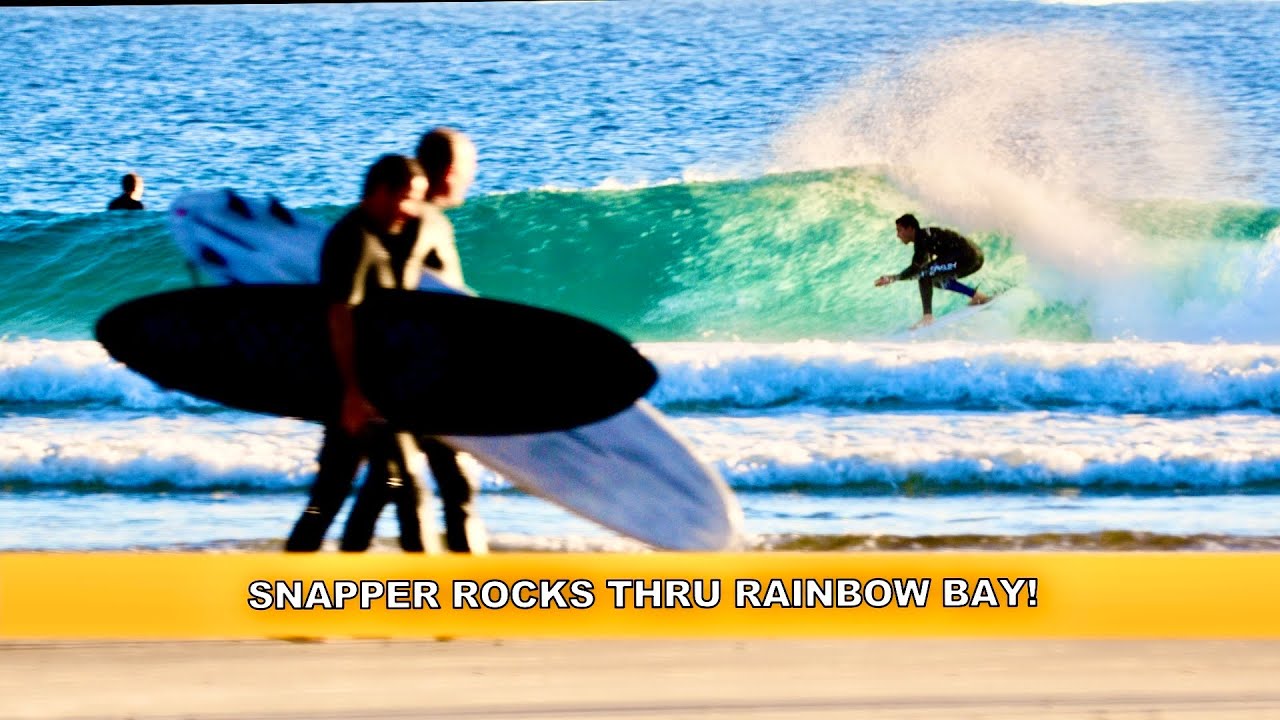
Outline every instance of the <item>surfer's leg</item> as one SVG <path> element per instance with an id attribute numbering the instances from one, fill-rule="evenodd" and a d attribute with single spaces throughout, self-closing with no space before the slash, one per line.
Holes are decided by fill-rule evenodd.
<path id="1" fill-rule="evenodd" d="M 285 545 L 285 550 L 292 552 L 313 552 L 319 550 L 325 534 L 349 493 L 363 453 L 362 443 L 348 435 L 339 427 L 334 426 L 325 428 L 323 444 L 318 457 L 319 469 L 311 487 L 309 503 L 297 522 Z"/>
<path id="2" fill-rule="evenodd" d="M 982 305 L 991 300 L 991 297 L 975 289 L 957 281 L 954 277 L 950 277 L 940 286 L 945 289 L 962 294 L 970 298 L 968 305 Z"/>
<path id="3" fill-rule="evenodd" d="M 395 446 L 390 467 L 394 468 L 400 482 L 389 483 L 389 494 L 394 503 L 400 528 L 400 546 L 406 552 L 425 552 L 424 531 L 433 532 L 431 522 L 424 523 L 421 513 L 421 484 L 413 473 L 407 460 L 414 452 L 412 436 L 406 433 L 397 433 L 394 440 Z M 438 552 L 438 542 L 435 551 Z"/>
<path id="4" fill-rule="evenodd" d="M 381 432 L 371 439 L 369 448 L 368 471 L 364 482 L 360 488 L 349 512 L 341 540 L 340 549 L 345 552 L 362 552 L 367 550 L 371 544 L 378 518 L 391 496 L 390 484 L 400 482 L 396 472 L 390 465 L 392 449 L 388 446 L 393 437 Z"/>
<path id="5" fill-rule="evenodd" d="M 968 259 L 962 264 L 955 276 L 957 278 L 964 278 L 975 273 L 984 266 L 984 257 L 979 254 Z M 964 290 L 956 290 L 970 297 L 969 305 L 982 305 L 991 300 L 990 296 L 978 290 L 959 283 L 953 279 L 950 281 Z"/>
<path id="6" fill-rule="evenodd" d="M 932 314 L 933 279 L 927 275 L 922 274 L 918 281 L 919 289 L 922 305 L 923 315 L 928 316 Z"/>
<path id="7" fill-rule="evenodd" d="M 488 549 L 486 535 L 480 518 L 471 516 L 471 504 L 474 494 L 472 481 L 458 464 L 456 452 L 436 439 L 428 437 L 421 437 L 418 444 L 426 455 L 432 474 L 435 479 L 442 504 L 445 523 L 446 544 L 449 551 L 454 552 L 480 554 L 486 553 Z"/>
<path id="8" fill-rule="evenodd" d="M 940 262 L 930 267 L 934 283 L 937 287 L 964 295 L 970 298 L 969 305 L 979 305 L 989 301 L 990 297 L 963 283 L 956 280 L 971 275 L 981 268 L 983 264 L 983 258 L 978 256 L 957 260 Z"/>
<path id="9" fill-rule="evenodd" d="M 965 295 L 971 298 L 974 297 L 976 290 L 959 282 L 953 277 L 946 279 L 942 286 L 945 289 Z"/>

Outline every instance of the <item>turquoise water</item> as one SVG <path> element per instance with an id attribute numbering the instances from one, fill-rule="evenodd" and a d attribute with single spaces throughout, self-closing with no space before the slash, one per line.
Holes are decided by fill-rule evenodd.
<path id="1" fill-rule="evenodd" d="M 90 335 L 95 319 L 115 302 L 191 282 L 170 238 L 163 210 L 184 189 L 223 187 L 276 196 L 305 213 L 333 221 L 356 199 L 364 168 L 382 152 L 408 152 L 424 129 L 446 123 L 470 133 L 480 150 L 480 173 L 468 204 L 451 212 L 469 284 L 482 293 L 581 314 L 635 338 L 664 374 L 650 398 L 741 494 L 752 533 L 982 533 L 1089 532 L 1106 526 L 1159 532 L 1273 535 L 1280 502 L 1280 327 L 1273 319 L 1280 292 L 1280 58 L 1280 7 L 1265 2 L 1084 5 L 1022 2 L 855 3 L 774 2 L 564 3 L 0 8 L 0 278 L 0 547 L 126 547 L 280 537 L 313 473 L 318 430 L 302 423 L 248 416 L 161 391 L 106 359 Z M 906 266 L 910 253 L 893 238 L 892 219 L 904 212 L 963 231 L 985 248 L 986 265 L 973 282 L 1003 296 L 995 306 L 920 340 L 902 333 L 920 314 L 914 285 L 873 288 L 874 277 Z M 480 467 L 492 529 L 531 544 L 602 531 L 512 490 Z M 127 170 L 147 179 L 144 213 L 102 213 Z M 936 297 L 940 316 L 961 306 L 961 297 Z M 216 505 L 218 521 L 191 521 Z"/>
<path id="2" fill-rule="evenodd" d="M 772 174 L 753 179 L 682 183 L 623 190 L 534 190 L 481 196 L 452 212 L 469 284 L 482 293 L 581 314 L 643 341 L 727 339 L 778 341 L 883 337 L 899 329 L 918 308 L 918 296 L 904 284 L 887 293 L 873 287 L 867 277 L 904 268 L 911 255 L 885 231 L 912 199 L 880 174 L 855 169 Z M 150 291 L 185 287 L 192 281 L 161 213 L 63 213 L 19 211 L 0 215 L 0 274 L 11 279 L 0 291 L 0 325 L 8 335 L 65 339 L 91 338 L 93 323 L 106 307 Z M 1248 202 L 1180 200 L 1155 203 L 1128 201 L 1114 211 L 1118 224 L 1166 265 L 1154 279 L 1169 285 L 1169 293 L 1138 310 L 1173 315 L 1199 301 L 1238 299 L 1241 274 L 1205 275 L 1204 264 L 1256 263 L 1269 249 L 1266 239 L 1280 224 L 1280 209 Z M 987 255 L 979 285 L 993 292 L 1016 288 L 1027 295 L 1012 320 L 1016 337 L 1067 340 L 1106 339 L 1111 327 L 1097 328 L 1091 318 L 1091 302 L 1102 298 L 1055 296 L 1049 288 L 1029 287 L 1028 259 L 1014 234 L 998 230 L 970 233 Z M 326 222 L 338 219 L 345 205 L 302 209 Z M 938 295 L 939 310 L 957 307 L 961 297 Z M 1181 339 L 1204 339 L 1187 329 Z"/>

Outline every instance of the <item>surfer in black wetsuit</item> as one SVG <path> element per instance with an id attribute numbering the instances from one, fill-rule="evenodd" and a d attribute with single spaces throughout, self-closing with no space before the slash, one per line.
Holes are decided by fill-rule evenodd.
<path id="1" fill-rule="evenodd" d="M 475 175 L 477 155 L 474 145 L 464 134 L 449 128 L 436 128 L 423 135 L 415 154 L 428 179 L 426 203 L 420 220 L 409 220 L 405 233 L 414 232 L 413 223 L 419 224 L 412 262 L 450 286 L 465 288 L 452 225 L 442 211 L 462 204 Z M 446 548 L 452 552 L 487 553 L 487 542 L 482 522 L 472 515 L 471 505 L 475 490 L 472 481 L 459 465 L 455 451 L 434 437 L 422 436 L 416 438 L 435 480 L 443 508 Z M 372 470 L 349 514 L 342 544 L 343 550 L 365 550 L 371 542 L 377 518 L 388 501 L 396 502 L 398 517 L 413 515 L 416 509 L 403 506 L 405 502 L 417 502 L 416 494 L 388 492 L 376 484 L 376 476 Z M 407 267 L 405 288 L 417 288 L 419 275 L 409 278 Z M 400 459 L 408 451 L 400 434 Z"/>
<path id="2" fill-rule="evenodd" d="M 396 493 L 403 550 L 420 552 L 424 550 L 420 523 L 418 484 L 404 461 L 410 437 L 392 430 L 363 393 L 356 374 L 352 309 L 378 288 L 417 287 L 421 274 L 421 253 L 416 252 L 419 227 L 428 181 L 416 159 L 387 154 L 372 165 L 366 176 L 361 203 L 336 223 L 326 238 L 321 254 L 320 285 L 332 300 L 329 317 L 332 349 L 345 387 L 338 419 L 326 425 L 318 472 L 311 489 L 310 501 L 285 544 L 286 551 L 315 551 L 351 489 L 362 458 L 368 457 L 370 471 L 366 484 L 378 493 Z M 342 549 L 363 550 L 368 546 L 348 548 L 345 536 Z"/>
<path id="3" fill-rule="evenodd" d="M 144 206 L 140 199 L 143 193 L 144 187 L 142 178 L 138 174 L 130 173 L 122 176 L 121 183 L 123 192 L 108 204 L 108 210 L 143 210 Z"/>
<path id="4" fill-rule="evenodd" d="M 898 274 L 880 276 L 874 284 L 879 287 L 901 280 L 917 279 L 923 308 L 923 317 L 912 329 L 929 325 L 933 322 L 932 307 L 932 292 L 935 286 L 968 296 L 970 305 L 980 305 L 990 301 L 991 297 L 957 281 L 974 273 L 983 266 L 984 258 L 982 251 L 975 243 L 954 231 L 938 227 L 921 228 L 917 219 L 912 214 L 904 214 L 895 221 L 897 237 L 904 244 L 914 243 L 915 247 L 910 265 Z"/>

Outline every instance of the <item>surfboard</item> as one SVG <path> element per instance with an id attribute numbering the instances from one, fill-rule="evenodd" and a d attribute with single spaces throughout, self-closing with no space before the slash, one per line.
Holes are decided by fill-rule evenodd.
<path id="1" fill-rule="evenodd" d="M 524 491 L 557 504 L 595 523 L 658 548 L 691 551 L 732 549 L 742 544 L 743 512 L 731 489 L 716 470 L 699 459 L 656 408 L 641 398 L 625 410 L 603 420 L 562 432 L 529 433 L 505 436 L 444 435 L 441 440 L 458 451 L 465 452 Z M 219 283 L 289 282 L 306 283 L 318 279 L 318 259 L 328 226 L 289 210 L 293 223 L 281 221 L 279 210 L 271 212 L 272 199 L 241 198 L 233 210 L 230 190 L 203 190 L 180 195 L 170 207 L 170 224 L 178 246 L 200 272 Z M 470 289 L 445 285 L 434 276 L 425 273 L 420 289 L 438 293 L 469 294 Z M 240 203 L 249 210 L 249 219 L 241 212 Z"/>
<path id="2" fill-rule="evenodd" d="M 328 232 L 329 225 L 311 217 L 293 212 L 275 198 L 245 198 L 231 190 L 187 192 L 176 199 L 169 209 L 170 224 L 175 240 L 192 265 L 219 284 L 236 284 L 297 282 L 318 283 L 318 262 L 319 244 Z"/>
<path id="3" fill-rule="evenodd" d="M 991 308 L 998 301 L 1000 294 L 991 295 L 991 300 L 981 305 L 971 306 L 967 305 L 938 317 L 930 325 L 920 328 L 903 330 L 895 335 L 890 339 L 907 341 L 912 340 L 930 340 L 939 339 L 949 334 L 966 320 Z"/>
<path id="4" fill-rule="evenodd" d="M 583 319 L 522 304 L 463 295 L 379 289 L 354 309 L 355 357 L 363 391 L 393 425 L 418 433 L 492 435 L 563 430 L 605 418 L 629 407 L 657 382 L 657 370 L 623 337 Z M 145 296 L 112 308 L 97 322 L 96 337 L 113 357 L 158 384 L 239 409 L 324 422 L 340 418 L 342 383 L 331 351 L 328 312 L 332 302 L 319 286 L 290 284 L 197 287 Z"/>

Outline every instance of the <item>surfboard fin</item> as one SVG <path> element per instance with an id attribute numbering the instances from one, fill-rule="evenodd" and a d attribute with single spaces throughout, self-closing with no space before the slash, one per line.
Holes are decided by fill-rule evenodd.
<path id="1" fill-rule="evenodd" d="M 233 212 L 247 219 L 253 219 L 252 214 L 245 200 L 233 191 L 228 190 L 228 209 Z"/>
<path id="2" fill-rule="evenodd" d="M 206 245 L 200 245 L 200 256 L 201 260 L 211 265 L 225 268 L 228 264 L 226 258 L 216 251 Z M 188 263 L 194 269 L 194 263 Z"/>
<path id="3" fill-rule="evenodd" d="M 276 197 L 271 196 L 269 203 L 269 213 L 274 217 L 283 223 L 290 226 L 296 226 L 297 222 L 292 212 L 285 207 Z"/>

